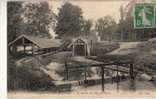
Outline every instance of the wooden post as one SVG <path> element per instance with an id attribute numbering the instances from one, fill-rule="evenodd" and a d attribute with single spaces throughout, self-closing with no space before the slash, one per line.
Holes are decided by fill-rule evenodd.
<path id="1" fill-rule="evenodd" d="M 119 79 L 118 68 L 118 64 L 117 67 L 117 78 L 116 76 L 117 80 L 117 93 L 119 90 Z"/>
<path id="2" fill-rule="evenodd" d="M 66 81 L 67 80 L 69 80 L 69 72 L 67 68 L 67 72 L 66 70 L 67 74 L 66 78 L 67 77 Z"/>
<path id="3" fill-rule="evenodd" d="M 75 41 L 73 44 L 73 48 L 71 49 L 73 49 L 72 54 L 74 57 L 75 53 L 75 43 L 74 45 Z"/>
<path id="4" fill-rule="evenodd" d="M 113 85 L 113 76 L 111 76 L 111 82 Z"/>
<path id="5" fill-rule="evenodd" d="M 11 47 L 12 46 L 8 46 L 8 52 L 11 53 L 12 52 Z"/>
<path id="6" fill-rule="evenodd" d="M 25 41 L 24 40 L 26 39 L 22 38 L 22 42 L 23 46 Z"/>
<path id="7" fill-rule="evenodd" d="M 87 44 L 85 44 L 85 49 L 84 47 L 85 51 L 85 56 L 87 56 Z"/>
<path id="8" fill-rule="evenodd" d="M 17 53 L 17 45 L 15 43 L 13 46 L 13 55 L 16 55 Z"/>
<path id="9" fill-rule="evenodd" d="M 17 55 L 18 50 L 17 45 L 15 47 L 15 52 Z"/>
<path id="10" fill-rule="evenodd" d="M 85 83 L 85 87 L 88 87 L 86 86 L 87 84 L 87 67 L 85 67 L 85 72 L 84 70 L 85 74 L 84 73 L 85 78 L 84 83 Z"/>
<path id="11" fill-rule="evenodd" d="M 91 39 L 91 51 L 93 51 L 93 41 Z"/>
<path id="12" fill-rule="evenodd" d="M 130 79 L 134 79 L 134 71 L 133 64 L 130 64 L 130 71 L 129 69 L 130 75 Z"/>
<path id="13" fill-rule="evenodd" d="M 105 84 L 104 71 L 104 67 L 102 65 L 101 69 L 102 73 L 102 91 L 105 91 Z"/>
<path id="14" fill-rule="evenodd" d="M 114 81 L 114 75 L 113 74 L 114 72 L 112 70 L 111 81 L 112 85 Z"/>
<path id="15" fill-rule="evenodd" d="M 25 51 L 25 40 L 26 39 L 22 38 L 22 43 L 24 50 L 24 54 L 26 54 Z"/>
<path id="16" fill-rule="evenodd" d="M 32 42 L 32 54 L 34 57 L 34 44 Z"/>
<path id="17" fill-rule="evenodd" d="M 134 72 L 134 68 L 133 64 L 130 64 L 130 68 L 129 72 L 130 76 L 130 88 L 131 90 L 135 90 L 135 81 Z"/>
<path id="18" fill-rule="evenodd" d="M 24 54 L 26 54 L 26 46 L 24 44 L 23 48 L 24 46 Z"/>
<path id="19" fill-rule="evenodd" d="M 68 71 L 67 62 L 65 60 L 65 65 L 66 75 L 66 79 L 67 81 L 69 76 Z"/>
<path id="20" fill-rule="evenodd" d="M 14 55 L 16 54 L 15 51 L 15 45 L 13 45 L 13 47 L 12 51 Z"/>

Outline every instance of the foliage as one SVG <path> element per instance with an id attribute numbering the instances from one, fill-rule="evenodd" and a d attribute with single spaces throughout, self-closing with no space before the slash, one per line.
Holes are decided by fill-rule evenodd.
<path id="1" fill-rule="evenodd" d="M 45 37 L 50 37 L 51 35 L 49 33 L 49 28 L 51 27 L 53 28 L 55 21 L 55 16 L 53 12 L 52 12 L 48 3 L 46 2 L 30 3 L 32 2 L 8 2 L 7 9 L 7 17 L 8 23 L 7 27 L 8 35 L 8 42 L 12 41 L 13 40 L 18 36 L 22 34 L 33 35 L 37 35 Z"/>
<path id="2" fill-rule="evenodd" d="M 24 60 L 20 59 L 21 60 L 16 59 L 16 60 L 10 55 L 9 54 L 8 61 L 8 79 L 7 77 L 8 81 L 8 90 L 17 90 L 21 89 L 32 90 L 49 89 L 51 89 L 50 85 L 51 86 L 53 86 L 53 83 L 51 82 L 51 78 L 40 70 L 38 65 L 34 64 L 34 61 L 36 60 L 32 60 L 26 63 Z M 20 65 L 15 63 L 17 62 L 15 61 L 20 61 Z M 28 60 L 30 59 L 32 58 L 28 58 Z"/>
<path id="3" fill-rule="evenodd" d="M 90 34 L 92 26 L 93 26 L 93 24 L 91 20 L 84 20 L 82 28 L 82 34 L 80 35 L 85 35 L 86 36 Z"/>
<path id="4" fill-rule="evenodd" d="M 103 18 L 101 18 L 96 21 L 95 29 L 99 34 L 102 40 L 111 40 L 112 39 L 114 34 L 112 33 L 115 33 L 116 27 L 116 23 L 112 17 L 110 16 L 106 16 Z"/>
<path id="5" fill-rule="evenodd" d="M 57 24 L 55 29 L 56 35 L 57 33 L 59 37 L 70 36 L 74 37 L 80 35 L 83 21 L 82 13 L 81 9 L 77 6 L 75 6 L 69 3 L 65 3 L 59 10 L 59 11 L 57 19 Z"/>
<path id="6" fill-rule="evenodd" d="M 21 28 L 22 24 L 22 21 L 21 14 L 23 10 L 22 6 L 23 2 L 11 2 L 11 1 L 7 3 L 7 28 L 8 42 L 9 42 L 15 39 L 18 34 L 21 33 L 21 29 L 23 28 Z"/>
<path id="7" fill-rule="evenodd" d="M 122 40 L 126 39 L 124 40 L 130 39 L 130 37 L 132 33 L 131 33 L 133 29 L 133 27 L 132 18 L 128 18 L 125 20 L 120 20 L 119 24 L 117 25 L 119 25 L 117 31 L 119 34 L 120 32 L 120 37 L 118 37 Z"/>
<path id="8" fill-rule="evenodd" d="M 155 32 L 155 28 L 147 28 L 141 29 L 143 28 L 139 29 L 134 29 L 133 24 L 133 18 L 131 17 L 126 17 L 126 19 L 124 20 L 120 20 L 119 24 L 118 25 L 117 33 L 120 33 L 118 38 L 124 41 L 131 41 L 142 40 L 146 40 L 156 35 L 154 34 Z"/>
<path id="9" fill-rule="evenodd" d="M 38 69 L 40 68 L 31 68 L 27 66 L 29 65 L 22 64 L 22 66 L 17 68 L 17 78 L 20 78 L 18 79 L 24 81 L 22 82 L 18 85 L 15 87 L 19 88 L 18 87 L 22 89 L 33 90 L 48 89 L 50 89 L 50 86 L 53 86 L 53 82 L 52 84 L 50 77 L 42 72 L 42 71 Z M 16 82 L 18 82 L 17 80 Z"/>
<path id="10" fill-rule="evenodd" d="M 9 55 L 8 58 L 7 71 L 7 83 L 8 87 L 7 85 L 8 89 L 15 89 L 15 84 L 17 79 L 16 75 L 17 77 L 16 68 L 15 61 L 12 56 Z"/>
<path id="11" fill-rule="evenodd" d="M 28 2 L 8 2 L 7 5 L 7 19 L 8 24 L 7 28 L 8 34 L 8 42 L 12 41 L 13 40 L 18 36 L 24 33 L 24 34 L 33 35 L 49 36 L 49 29 L 52 23 L 54 17 L 52 12 L 51 11 L 47 2 L 32 3 Z M 8 89 L 21 89 L 19 88 L 26 89 L 30 89 L 33 87 L 29 87 L 34 85 L 34 82 L 39 84 L 36 85 L 39 85 L 38 88 L 41 88 L 40 84 L 48 83 L 48 80 L 45 79 L 49 77 L 43 76 L 41 77 L 44 77 L 42 81 L 41 81 L 39 77 L 36 76 L 37 72 L 41 73 L 42 75 L 44 74 L 39 71 L 35 71 L 35 70 L 31 68 L 28 68 L 28 64 L 25 68 L 24 66 L 20 68 L 21 67 L 17 67 L 15 63 L 18 60 L 14 59 L 11 55 L 8 55 Z M 33 70 L 31 71 L 30 71 L 31 69 Z M 35 74 L 32 74 L 33 73 Z"/>
<path id="12" fill-rule="evenodd" d="M 110 43 L 106 42 L 102 42 L 100 43 L 94 43 L 93 46 L 93 50 L 91 54 L 95 55 L 96 56 L 105 56 L 103 55 L 114 50 L 118 48 L 119 48 L 119 44 L 117 43 L 112 43 L 108 42 Z"/>
<path id="13" fill-rule="evenodd" d="M 146 67 L 147 68 L 156 69 L 155 65 L 156 67 L 156 55 L 155 51 L 156 51 L 155 47 L 156 41 L 155 39 L 154 39 L 147 41 L 143 42 L 137 46 L 138 50 L 139 50 L 135 58 L 135 65 L 140 68 L 145 68 Z"/>
<path id="14" fill-rule="evenodd" d="M 54 18 L 54 14 L 50 9 L 49 4 L 46 2 L 40 2 L 36 3 L 28 3 L 24 5 L 24 9 L 23 18 L 24 23 L 25 27 L 24 25 L 24 30 L 23 32 L 27 34 L 35 35 L 39 35 L 45 37 L 50 37 L 49 30 L 50 26 L 51 28 L 53 24 L 51 24 L 55 21 Z"/>

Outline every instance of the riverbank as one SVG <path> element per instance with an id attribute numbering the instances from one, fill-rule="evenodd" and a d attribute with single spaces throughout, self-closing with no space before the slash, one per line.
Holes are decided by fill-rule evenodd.
<path id="1" fill-rule="evenodd" d="M 110 84 L 112 83 L 105 84 L 105 92 L 102 92 L 101 89 L 101 85 L 90 86 L 86 87 L 80 86 L 74 87 L 73 86 L 72 91 L 68 92 L 58 93 L 47 91 L 36 91 L 38 92 L 32 91 L 34 92 L 26 91 L 14 91 L 8 92 L 8 98 L 11 99 L 21 99 L 21 97 L 25 99 L 42 99 L 59 98 L 64 97 L 62 98 L 66 98 L 84 97 L 89 98 L 98 97 L 96 98 L 107 97 L 112 98 L 121 97 L 119 98 L 124 97 L 156 97 L 156 85 L 153 83 L 149 81 L 136 81 L 134 87 L 135 85 L 135 90 L 130 90 L 130 83 L 129 81 L 119 82 L 119 91 L 116 90 L 117 85 L 116 83 Z"/>

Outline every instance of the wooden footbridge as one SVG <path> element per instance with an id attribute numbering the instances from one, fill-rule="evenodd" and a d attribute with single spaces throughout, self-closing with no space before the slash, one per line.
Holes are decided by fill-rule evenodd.
<path id="1" fill-rule="evenodd" d="M 129 74 L 130 79 L 134 80 L 135 76 L 134 74 L 138 71 L 136 70 L 134 70 L 133 65 L 131 62 L 123 63 L 113 63 L 115 62 L 107 63 L 101 62 L 85 58 L 86 57 L 72 57 L 71 60 L 65 63 L 66 73 L 67 79 L 65 80 L 68 80 L 69 76 L 69 74 L 72 70 L 72 72 L 75 71 L 79 70 L 80 69 L 84 69 L 84 75 L 85 77 L 84 82 L 87 81 L 87 72 L 88 68 L 94 67 L 98 67 L 101 68 L 101 73 L 102 85 L 102 89 L 104 92 L 105 86 L 105 78 L 104 73 L 105 75 L 105 70 L 109 70 L 116 71 L 116 77 L 114 77 L 118 79 L 116 81 L 117 83 L 117 90 L 119 90 L 119 72 Z"/>
<path id="2" fill-rule="evenodd" d="M 106 73 L 106 69 L 107 70 L 115 71 L 116 73 L 115 78 L 114 76 L 117 86 L 117 92 L 119 89 L 120 77 L 119 72 L 123 74 L 127 74 L 129 75 L 128 78 L 133 82 L 135 78 L 135 75 L 138 73 L 142 73 L 142 71 L 138 71 L 138 69 L 134 68 L 133 63 L 134 62 L 124 62 L 126 63 L 122 62 L 123 63 L 119 62 L 109 62 L 109 63 L 97 61 L 98 60 L 89 59 L 85 57 L 70 57 L 70 59 L 66 60 L 64 66 L 65 64 L 65 71 L 66 79 L 63 81 L 53 81 L 53 83 L 57 86 L 80 85 L 81 82 L 84 82 L 87 86 L 87 82 L 91 80 L 87 75 L 88 69 L 93 67 L 97 67 L 101 69 L 101 78 L 94 78 L 99 80 L 101 81 L 102 91 L 106 90 L 105 89 L 105 84 L 107 79 L 104 74 Z M 69 75 L 70 73 L 76 71 L 80 71 L 78 70 L 83 71 L 84 75 L 84 79 L 82 80 L 77 80 L 71 81 L 69 80 L 70 76 Z M 40 60 L 39 60 L 36 55 L 35 59 L 36 58 L 40 64 L 42 64 Z M 43 68 L 45 67 L 44 65 Z"/>

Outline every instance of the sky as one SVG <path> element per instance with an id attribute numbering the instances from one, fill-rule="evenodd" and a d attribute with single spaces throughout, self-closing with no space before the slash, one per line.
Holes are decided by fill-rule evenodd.
<path id="1" fill-rule="evenodd" d="M 126 5 L 132 0 L 52 0 L 48 3 L 51 5 L 53 12 L 57 14 L 59 10 L 57 9 L 60 8 L 63 3 L 62 1 L 67 1 L 73 4 L 73 5 L 77 5 L 78 6 L 82 9 L 83 15 L 84 18 L 86 19 L 90 19 L 94 22 L 98 19 L 105 16 L 109 15 L 110 16 L 118 23 L 120 19 L 120 9 L 121 5 L 125 6 Z M 151 1 L 156 2 L 156 0 L 140 0 L 143 1 Z M 52 33 L 50 34 L 54 34 L 56 33 Z"/>
<path id="2" fill-rule="evenodd" d="M 81 0 L 73 1 L 73 0 L 68 2 L 73 3 L 71 4 L 75 5 L 79 6 L 82 10 L 84 18 L 86 19 L 90 19 L 94 21 L 98 20 L 97 19 L 105 16 L 108 15 L 112 16 L 116 22 L 118 22 L 120 18 L 120 6 L 123 4 L 127 4 L 127 1 L 121 0 L 108 0 L 104 1 L 96 0 L 98 1 L 94 0 L 91 0 L 93 1 L 89 0 L 88 1 L 86 0 Z M 60 8 L 63 3 L 62 4 L 61 0 L 57 1 L 59 0 L 56 0 L 52 1 L 54 0 L 50 1 L 50 5 L 51 5 L 54 12 L 55 13 L 57 14 L 58 12 L 58 8 Z"/>
<path id="3" fill-rule="evenodd" d="M 74 1 L 74 0 L 71 1 L 67 0 L 74 5 L 75 5 L 79 6 L 82 10 L 83 14 L 83 17 L 86 19 L 90 19 L 94 22 L 93 23 L 98 19 L 105 16 L 109 15 L 110 16 L 118 23 L 120 18 L 120 9 L 121 5 L 123 5 L 124 3 L 124 5 L 128 3 L 129 2 L 126 2 L 130 0 L 104 0 L 103 1 L 97 0 L 78 0 Z M 59 9 L 63 4 L 62 0 L 52 0 L 48 3 L 51 5 L 52 9 L 55 14 L 58 14 L 59 10 Z M 50 33 L 54 38 L 56 35 L 55 33 L 51 28 Z"/>

